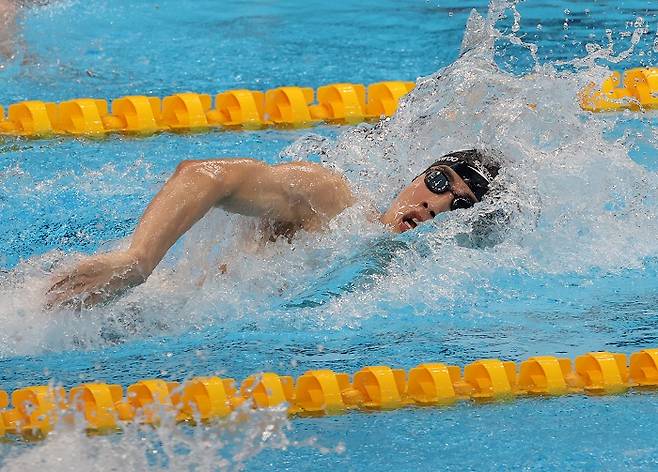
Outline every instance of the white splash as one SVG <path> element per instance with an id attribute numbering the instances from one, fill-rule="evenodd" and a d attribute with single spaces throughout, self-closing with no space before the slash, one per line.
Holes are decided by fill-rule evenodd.
<path id="1" fill-rule="evenodd" d="M 638 41 L 644 27 L 641 21 L 630 49 L 615 56 L 611 47 L 588 46 L 589 55 L 570 64 L 576 72 L 559 71 L 553 64 L 536 64 L 532 72 L 521 77 L 502 71 L 493 60 L 497 40 L 524 47 L 536 58 L 536 47 L 495 29 L 496 21 L 508 10 L 520 21 L 513 2 L 492 2 L 487 19 L 473 11 L 465 33 L 461 57 L 448 67 L 418 80 L 416 88 L 402 100 L 398 114 L 375 125 L 361 125 L 344 133 L 334 142 L 316 137 L 307 138 L 282 151 L 282 157 L 302 159 L 313 153 L 346 174 L 361 202 L 336 219 L 328 233 L 302 234 L 291 243 L 259 244 L 255 222 L 215 211 L 202 220 L 144 284 L 112 304 L 77 313 L 43 313 L 40 308 L 49 270 L 64 255 L 53 253 L 23 263 L 0 279 L 0 318 L 5 328 L 0 336 L 0 355 L 33 354 L 45 351 L 96 348 L 130 339 L 221 326 L 229 330 L 255 323 L 260 329 L 273 329 L 280 323 L 309 329 L 339 328 L 404 305 L 422 314 L 425 306 L 449 306 L 472 296 L 468 287 L 490 285 L 493 274 L 514 270 L 528 275 L 586 273 L 593 270 L 612 271 L 642 267 L 645 259 L 657 255 L 656 176 L 629 159 L 627 142 L 606 140 L 604 135 L 615 123 L 609 119 L 581 112 L 576 95 L 587 82 L 601 80 L 609 70 L 594 63 L 594 59 L 624 60 Z M 397 192 L 435 158 L 446 152 L 472 146 L 501 153 L 504 164 L 496 191 L 473 209 L 444 214 L 410 234 L 394 237 L 372 219 L 373 207 L 383 211 Z M 345 275 L 355 265 L 364 276 Z M 316 310 L 318 292 L 323 292 L 323 307 Z M 219 269 L 226 263 L 228 272 Z"/>
<path id="2" fill-rule="evenodd" d="M 410 310 L 412 316 L 427 316 L 427 307 L 439 307 L 449 317 L 451 307 L 473 297 L 472 286 L 514 297 L 512 289 L 498 288 L 492 281 L 496 273 L 515 272 L 531 277 L 547 274 L 586 274 L 593 270 L 612 272 L 642 267 L 645 258 L 658 255 L 657 176 L 631 161 L 625 140 L 609 141 L 603 136 L 614 124 L 610 119 L 582 113 L 575 96 L 588 81 L 599 82 L 609 71 L 593 62 L 602 58 L 621 63 L 632 50 L 614 56 L 612 46 L 589 45 L 587 57 L 570 62 L 576 72 L 561 72 L 551 64 L 536 64 L 532 73 L 521 77 L 501 71 L 493 61 L 496 40 L 526 47 L 534 58 L 537 50 L 512 34 L 504 36 L 493 27 L 504 12 L 511 10 L 518 31 L 515 3 L 492 2 L 487 19 L 472 13 L 459 60 L 429 77 L 420 78 L 414 91 L 405 97 L 396 116 L 374 126 L 362 125 L 346 132 L 334 142 L 314 137 L 300 141 L 281 153 L 283 157 L 301 159 L 315 153 L 347 175 L 362 202 L 337 217 L 328 233 L 300 235 L 290 244 L 283 240 L 263 246 L 258 242 L 253 221 L 214 211 L 198 224 L 146 283 L 110 305 L 76 313 L 44 313 L 41 308 L 50 270 L 65 256 L 56 252 L 24 262 L 0 278 L 0 357 L 64 350 L 98 348 L 126 340 L 221 326 L 235 330 L 248 323 L 263 329 L 333 329 L 356 325 L 373 316 Z M 40 463 L 55 471 L 93 469 L 100 463 L 117 470 L 158 468 L 207 470 L 216 465 L 236 470 L 265 447 L 287 447 L 285 417 L 265 414 L 242 424 L 218 430 L 200 428 L 189 434 L 178 428 L 161 428 L 148 435 L 134 428 L 120 436 L 89 438 L 77 431 L 60 431 L 36 447 L 12 450 L 4 465 L 5 470 L 35 469 Z M 469 210 L 444 214 L 415 231 L 395 238 L 367 216 L 373 207 L 384 210 L 396 193 L 434 158 L 446 152 L 471 146 L 500 152 L 504 161 L 499 188 L 484 202 Z M 492 235 L 480 225 L 500 218 Z M 220 264 L 227 264 L 228 272 L 223 275 Z"/>
<path id="3" fill-rule="evenodd" d="M 304 442 L 291 441 L 286 434 L 290 427 L 284 407 L 267 410 L 236 412 L 226 419 L 215 423 L 188 427 L 175 424 L 172 417 L 163 416 L 160 427 L 142 426 L 135 423 L 124 424 L 121 433 L 101 435 L 89 435 L 80 427 L 60 425 L 43 441 L 22 446 L 7 444 L 0 446 L 2 469 L 8 472 L 34 470 L 41 465 L 54 472 L 65 472 L 83 470 L 97 470 L 100 463 L 104 470 L 210 470 L 233 471 L 243 470 L 250 459 L 267 449 L 281 449 L 299 447 L 313 447 L 325 453 L 341 450 L 320 446 L 314 438 Z"/>

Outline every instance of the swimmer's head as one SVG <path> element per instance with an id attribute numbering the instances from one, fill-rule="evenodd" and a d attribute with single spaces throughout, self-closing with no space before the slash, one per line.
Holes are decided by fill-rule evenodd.
<path id="1" fill-rule="evenodd" d="M 441 212 L 471 207 L 482 199 L 489 189 L 489 184 L 498 174 L 499 166 L 492 164 L 485 164 L 487 160 L 482 152 L 473 149 L 448 153 L 436 161 L 402 190 L 382 217 L 381 221 L 392 228 L 394 232 L 403 232 L 416 227 L 420 223 L 431 219 Z"/>

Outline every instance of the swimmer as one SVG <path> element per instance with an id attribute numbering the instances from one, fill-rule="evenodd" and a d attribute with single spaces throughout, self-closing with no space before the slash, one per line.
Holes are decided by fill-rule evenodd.
<path id="1" fill-rule="evenodd" d="M 318 164 L 303 162 L 268 165 L 256 159 L 184 160 L 147 207 L 133 235 L 129 249 L 91 256 L 83 260 L 71 271 L 60 275 L 47 293 L 47 306 L 91 306 L 105 301 L 145 281 L 163 258 L 172 245 L 212 208 L 221 208 L 231 213 L 260 218 L 268 232 L 267 238 L 273 240 L 280 236 L 291 239 L 298 230 L 321 231 L 330 220 L 355 203 L 356 199 L 343 176 Z M 379 221 L 396 234 L 405 232 L 443 212 L 471 207 L 482 199 L 498 172 L 498 166 L 485 163 L 485 156 L 479 151 L 472 149 L 444 155 L 411 181 L 397 196 L 386 211 L 379 216 Z"/>

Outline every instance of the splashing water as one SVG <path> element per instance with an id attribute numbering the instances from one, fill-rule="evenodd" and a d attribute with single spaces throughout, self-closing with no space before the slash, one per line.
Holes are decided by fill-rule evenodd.
<path id="1" fill-rule="evenodd" d="M 516 35 L 521 19 L 514 2 L 492 2 L 486 19 L 473 12 L 467 26 L 460 56 L 452 65 L 419 80 L 415 89 L 403 99 L 396 115 L 375 125 L 364 124 L 343 133 L 336 140 L 313 136 L 296 141 L 281 153 L 282 159 L 305 159 L 318 155 L 324 163 L 345 173 L 360 201 L 334 220 L 326 233 L 299 235 L 291 242 L 260 243 L 255 221 L 213 210 L 176 247 L 147 282 L 111 304 L 77 313 L 43 314 L 41 305 L 52 269 L 70 263 L 69 256 L 55 251 L 23 262 L 0 277 L 0 357 L 57 351 L 96 349 L 137 339 L 215 329 L 219 332 L 341 330 L 360 326 L 377 317 L 423 317 L 438 321 L 461 312 L 486 318 L 489 305 L 516 298 L 522 281 L 574 276 L 584 282 L 593 274 L 605 275 L 643 268 L 656 254 L 658 177 L 629 158 L 629 143 L 605 138 L 615 126 L 608 118 L 582 113 L 576 95 L 589 81 L 600 82 L 610 71 L 599 63 L 622 63 L 647 29 L 639 20 L 629 49 L 615 55 L 611 35 L 607 46 L 588 45 L 586 58 L 539 65 L 536 45 L 525 43 Z M 239 468 L 243 458 L 258 454 L 263 445 L 256 439 L 274 430 L 274 447 L 285 447 L 285 417 L 270 412 L 234 429 L 236 435 L 252 437 L 240 451 L 225 446 L 228 441 L 205 429 L 192 433 L 165 428 L 147 440 L 137 428 L 117 438 L 90 438 L 62 430 L 39 446 L 15 453 L 7 463 L 17 471 L 71 450 L 76 461 L 62 462 L 60 471 L 104 460 L 118 467 L 148 468 L 213 468 L 195 459 L 225 455 L 225 468 Z M 383 212 L 399 190 L 439 155 L 468 147 L 487 149 L 503 162 L 496 189 L 472 209 L 442 214 L 413 232 L 393 236 L 372 219 L 373 208 Z M 531 72 L 521 77 L 501 70 L 493 58 L 500 41 L 526 49 L 535 63 Z M 103 175 L 117 178 L 109 190 L 119 192 L 130 178 L 109 167 Z M 515 21 L 510 33 L 504 35 L 493 26 L 509 11 Z M 136 181 L 158 186 L 161 178 L 144 171 Z M 22 172 L 18 166 L 0 177 L 0 183 Z M 154 455 L 144 451 L 167 449 Z M 84 193 L 82 183 L 72 184 Z M 219 268 L 227 263 L 226 275 Z"/>
<path id="2" fill-rule="evenodd" d="M 220 324 L 230 329 L 253 323 L 264 329 L 280 323 L 336 329 L 366 319 L 390 306 L 414 306 L 417 314 L 433 306 L 454 307 L 468 302 L 470 286 L 491 286 L 496 274 L 583 274 L 596 270 L 605 272 L 642 267 L 646 258 L 656 255 L 656 176 L 630 160 L 624 142 L 604 139 L 611 122 L 580 112 L 576 96 L 588 81 L 600 81 L 608 70 L 595 64 L 594 59 L 622 60 L 630 51 L 613 56 L 612 49 L 589 46 L 590 56 L 572 62 L 577 72 L 558 72 L 552 64 L 535 64 L 533 72 L 521 77 L 501 71 L 494 61 L 495 41 L 507 41 L 527 48 L 535 58 L 536 47 L 521 42 L 513 33 L 503 35 L 493 27 L 508 9 L 520 21 L 513 2 L 492 2 L 486 19 L 473 12 L 469 20 L 459 59 L 433 75 L 419 79 L 416 88 L 404 98 L 396 115 L 373 126 L 364 124 L 342 134 L 335 142 L 315 137 L 299 140 L 281 154 L 303 160 L 313 153 L 346 174 L 361 202 L 337 217 L 326 234 L 301 234 L 292 244 L 282 241 L 264 246 L 254 236 L 255 222 L 213 211 L 185 237 L 182 245 L 158 268 L 148 282 L 113 304 L 74 315 L 43 316 L 39 307 L 49 280 L 44 276 L 66 256 L 55 252 L 23 263 L 0 279 L 0 295 L 4 301 L 0 314 L 4 324 L 0 349 L 5 355 L 75 348 L 93 348 L 135 337 L 173 333 Z M 368 215 L 373 206 L 383 211 L 398 191 L 439 154 L 470 146 L 500 152 L 503 163 L 497 190 L 473 209 L 443 214 L 413 234 L 392 237 Z M 503 215 L 496 229 L 495 244 L 481 244 L 478 227 L 485 216 Z M 630 49 L 637 43 L 644 27 L 640 21 Z M 224 262 L 230 269 L 225 276 L 217 268 Z M 313 308 L 323 303 L 322 314 Z"/>
<path id="3" fill-rule="evenodd" d="M 331 452 L 327 448 L 317 445 L 313 439 L 300 443 L 289 440 L 285 434 L 290 427 L 284 407 L 267 410 L 236 412 L 227 419 L 215 424 L 188 427 L 176 425 L 172 415 L 161 415 L 161 424 L 158 428 L 140 426 L 135 423 L 123 425 L 121 434 L 98 436 L 89 436 L 83 431 L 81 422 L 76 428 L 60 426 L 48 436 L 47 440 L 37 444 L 29 449 L 13 447 L 4 458 L 3 470 L 10 471 L 34 470 L 38 464 L 47 465 L 49 469 L 58 472 L 74 471 L 87 468 L 95 471 L 100 463 L 107 470 L 243 470 L 247 461 L 265 449 L 278 449 L 292 447 L 313 447 L 324 453 Z"/>
<path id="4" fill-rule="evenodd" d="M 550 274 L 584 274 L 594 270 L 611 271 L 642 267 L 645 259 L 656 255 L 656 176 L 632 161 L 622 141 L 610 142 L 603 137 L 610 127 L 609 121 L 581 113 L 576 96 L 587 82 L 601 80 L 609 70 L 594 65 L 594 59 L 604 57 L 615 63 L 628 56 L 644 30 L 640 21 L 630 48 L 614 58 L 611 47 L 597 50 L 595 57 L 574 61 L 579 71 L 558 73 L 552 65 L 537 65 L 532 73 L 519 77 L 500 71 L 494 63 L 494 41 L 502 36 L 492 27 L 510 3 L 493 3 L 487 20 L 472 12 L 459 60 L 430 77 L 419 79 L 417 86 L 403 101 L 396 116 L 374 127 L 363 126 L 344 134 L 332 148 L 322 150 L 327 160 L 346 172 L 361 195 L 368 195 L 381 210 L 407 182 L 438 156 L 455 149 L 473 147 L 501 151 L 505 164 L 499 178 L 501 187 L 472 210 L 450 213 L 434 220 L 432 231 L 420 231 L 414 242 L 423 242 L 431 251 L 423 257 L 413 250 L 399 253 L 389 272 L 375 289 L 357 293 L 363 303 L 352 305 L 364 317 L 363 297 L 367 299 L 365 312 L 374 312 L 383 301 L 436 304 L 465 297 L 469 286 L 487 285 L 495 271 L 517 271 L 527 275 Z M 490 248 L 474 248 L 462 245 L 460 235 L 473 233 L 479 216 L 498 210 L 515 213 L 507 222 L 502 243 Z M 332 311 L 333 316 L 345 319 L 347 302 L 344 296 Z M 347 226 L 360 225 L 357 214 Z"/>

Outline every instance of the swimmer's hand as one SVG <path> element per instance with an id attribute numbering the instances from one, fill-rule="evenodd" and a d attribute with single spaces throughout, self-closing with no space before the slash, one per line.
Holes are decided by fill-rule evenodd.
<path id="1" fill-rule="evenodd" d="M 90 307 L 107 301 L 119 295 L 128 289 L 144 282 L 151 271 L 145 271 L 143 266 L 135 255 L 129 252 L 112 252 L 89 257 L 83 260 L 72 270 L 58 276 L 46 295 L 46 308 L 70 307 L 76 309 L 83 307 Z"/>

